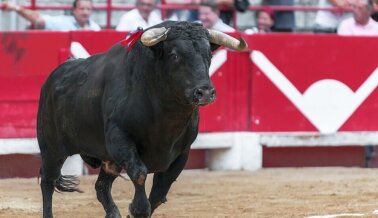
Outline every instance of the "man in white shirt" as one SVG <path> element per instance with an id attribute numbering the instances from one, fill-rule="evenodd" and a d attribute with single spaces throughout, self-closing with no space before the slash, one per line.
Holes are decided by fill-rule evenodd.
<path id="1" fill-rule="evenodd" d="M 142 27 L 144 29 L 162 22 L 161 16 L 160 13 L 155 10 L 154 10 L 156 6 L 155 0 L 137 0 L 136 3 L 136 8 L 124 14 L 121 18 L 116 28 L 116 30 L 121 31 L 131 31 L 135 30 L 139 27 Z"/>
<path id="2" fill-rule="evenodd" d="M 378 23 L 371 18 L 371 14 L 373 13 L 374 9 L 372 0 L 355 0 L 352 6 L 353 12 L 353 17 L 346 19 L 340 23 L 337 32 L 339 35 L 362 36 L 378 36 Z"/>
<path id="3" fill-rule="evenodd" d="M 200 22 L 204 25 L 203 26 L 207 28 L 224 32 L 233 32 L 236 30 L 230 26 L 226 24 L 221 20 L 219 16 L 220 12 L 218 7 L 215 1 L 207 0 L 208 1 L 204 0 L 200 5 L 198 9 L 199 17 Z"/>
<path id="4" fill-rule="evenodd" d="M 37 29 L 41 29 L 59 31 L 85 30 L 96 30 L 96 31 L 101 29 L 99 25 L 90 19 L 92 13 L 93 5 L 92 0 L 74 0 L 72 10 L 72 15 L 50 16 L 41 14 L 36 11 L 28 9 L 23 7 L 9 2 L 4 4 L 6 10 L 12 11 L 16 12 L 27 20 L 31 22 Z"/>
<path id="5" fill-rule="evenodd" d="M 350 16 L 350 13 L 346 13 L 342 11 L 349 6 L 350 2 L 350 0 L 319 0 L 318 7 L 322 8 L 326 8 L 333 7 L 340 9 L 340 11 L 333 11 L 319 10 L 316 15 L 315 20 L 314 32 L 319 33 L 336 33 L 337 28 L 340 22 L 345 18 Z"/>

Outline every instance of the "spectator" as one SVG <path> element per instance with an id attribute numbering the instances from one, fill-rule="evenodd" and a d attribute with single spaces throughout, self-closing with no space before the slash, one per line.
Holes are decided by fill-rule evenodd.
<path id="1" fill-rule="evenodd" d="M 198 9 L 199 17 L 200 22 L 207 28 L 225 32 L 233 32 L 236 30 L 230 26 L 226 24 L 220 19 L 219 14 L 220 16 L 220 11 L 217 4 L 214 1 L 210 0 L 206 0 L 199 4 L 200 5 Z"/>
<path id="2" fill-rule="evenodd" d="M 121 31 L 129 31 L 136 30 L 138 27 L 142 27 L 144 29 L 162 22 L 160 13 L 159 13 L 155 10 L 156 6 L 155 0 L 136 0 L 136 8 L 124 14 L 121 18 L 119 23 L 116 28 L 116 30 Z"/>
<path id="3" fill-rule="evenodd" d="M 256 12 L 256 25 L 259 33 L 260 32 L 264 33 L 267 32 L 271 32 L 275 22 L 274 14 L 271 10 L 267 9 L 264 9 Z"/>
<path id="4" fill-rule="evenodd" d="M 272 28 L 272 31 L 277 32 L 293 32 L 295 29 L 295 19 L 294 12 L 292 11 L 277 11 L 274 13 L 275 21 L 275 22 Z M 273 5 L 284 6 L 282 5 L 293 6 L 294 4 L 294 0 L 263 0 L 263 5 Z"/>
<path id="5" fill-rule="evenodd" d="M 188 21 L 190 22 L 198 20 L 198 14 L 197 10 L 173 10 L 171 11 L 167 11 L 168 16 L 167 16 L 169 20 L 180 21 Z M 166 0 L 165 3 L 168 4 L 172 4 L 191 5 L 200 5 L 198 4 L 202 1 L 200 0 Z"/>
<path id="6" fill-rule="evenodd" d="M 233 17 L 234 9 L 234 4 L 235 4 L 237 0 L 214 0 L 214 3 L 218 5 L 218 8 L 221 7 L 225 10 L 218 10 L 220 11 L 218 16 L 225 24 L 230 25 Z M 190 10 L 190 12 L 187 19 L 189 20 L 187 21 L 194 21 L 199 19 L 199 14 L 197 10 Z M 196 5 L 200 5 L 203 0 L 190 0 L 192 5 L 193 4 Z M 239 0 L 242 1 L 248 1 L 246 0 Z M 175 1 L 173 0 L 167 0 L 170 1 Z M 204 0 L 206 1 L 208 0 Z"/>
<path id="7" fill-rule="evenodd" d="M 37 12 L 9 2 L 4 3 L 5 10 L 15 11 L 24 18 L 32 23 L 36 27 L 34 28 L 49 30 L 67 31 L 76 30 L 99 30 L 101 29 L 99 25 L 91 20 L 90 17 L 92 12 L 93 6 L 92 0 L 74 0 L 72 10 L 72 15 L 66 16 L 68 15 L 55 16 L 43 15 Z"/>
<path id="8" fill-rule="evenodd" d="M 260 33 L 265 33 L 270 32 L 272 31 L 272 27 L 274 24 L 274 14 L 272 10 L 268 9 L 261 9 L 263 10 L 256 11 L 256 18 L 255 16 L 256 23 L 256 27 L 252 28 L 253 29 L 248 29 L 245 31 L 247 34 Z"/>
<path id="9" fill-rule="evenodd" d="M 319 33 L 336 33 L 336 30 L 339 24 L 345 17 L 344 12 L 340 11 L 334 12 L 329 11 L 319 10 L 316 15 L 315 22 L 314 32 Z M 319 2 L 318 7 L 322 8 L 329 7 L 336 7 L 340 9 L 340 10 L 348 6 L 349 6 L 349 4 L 348 0 L 319 0 Z"/>
<path id="10" fill-rule="evenodd" d="M 378 23 L 371 18 L 374 8 L 372 0 L 355 0 L 352 5 L 353 17 L 343 20 L 340 24 L 338 28 L 337 33 L 341 35 L 362 36 L 378 36 Z"/>
<path id="11" fill-rule="evenodd" d="M 215 4 L 217 4 L 219 9 L 219 7 L 223 7 L 227 10 L 224 10 L 220 11 L 219 15 L 220 19 L 226 24 L 230 26 L 234 11 L 234 1 L 236 0 L 215 0 Z"/>
<path id="12" fill-rule="evenodd" d="M 378 23 L 378 11 L 377 13 L 378 7 L 378 0 L 373 0 L 374 10 L 374 11 L 372 15 L 373 20 L 377 21 Z"/>

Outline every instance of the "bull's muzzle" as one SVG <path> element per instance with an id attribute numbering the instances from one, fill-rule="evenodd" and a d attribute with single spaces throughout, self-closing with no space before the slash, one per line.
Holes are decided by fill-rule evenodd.
<path id="1" fill-rule="evenodd" d="M 203 106 L 211 103 L 214 102 L 214 101 L 216 97 L 216 92 L 214 88 L 212 87 L 202 87 L 200 88 L 196 88 L 194 91 L 194 102 L 201 106 Z"/>

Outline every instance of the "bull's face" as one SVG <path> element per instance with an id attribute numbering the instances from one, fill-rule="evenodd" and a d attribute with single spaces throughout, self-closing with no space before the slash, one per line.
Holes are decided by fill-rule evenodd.
<path id="1" fill-rule="evenodd" d="M 194 40 L 186 39 L 187 40 L 177 39 L 164 42 L 162 46 L 163 51 L 161 59 L 163 64 L 163 76 L 166 77 L 167 84 L 171 89 L 175 96 L 182 102 L 186 104 L 202 105 L 206 105 L 213 102 L 216 97 L 216 93 L 209 76 L 209 70 L 211 59 L 211 52 L 209 40 L 203 38 Z"/>
<path id="2" fill-rule="evenodd" d="M 172 26 L 168 28 L 163 27 L 150 29 L 143 33 L 141 40 L 144 45 L 149 46 L 155 50 L 158 62 L 156 70 L 160 72 L 159 76 L 180 103 L 194 105 L 206 105 L 212 103 L 216 97 L 216 93 L 209 77 L 209 70 L 212 54 L 212 50 L 221 45 L 234 49 L 243 50 L 246 46 L 244 40 L 240 41 L 222 33 L 215 32 L 207 30 L 198 24 L 181 23 L 181 26 Z"/>

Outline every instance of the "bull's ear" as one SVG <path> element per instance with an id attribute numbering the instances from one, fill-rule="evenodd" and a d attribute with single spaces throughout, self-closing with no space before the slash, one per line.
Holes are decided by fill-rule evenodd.
<path id="1" fill-rule="evenodd" d="M 219 48 L 220 46 L 220 45 L 212 43 L 210 43 L 211 51 L 213 52 Z"/>

